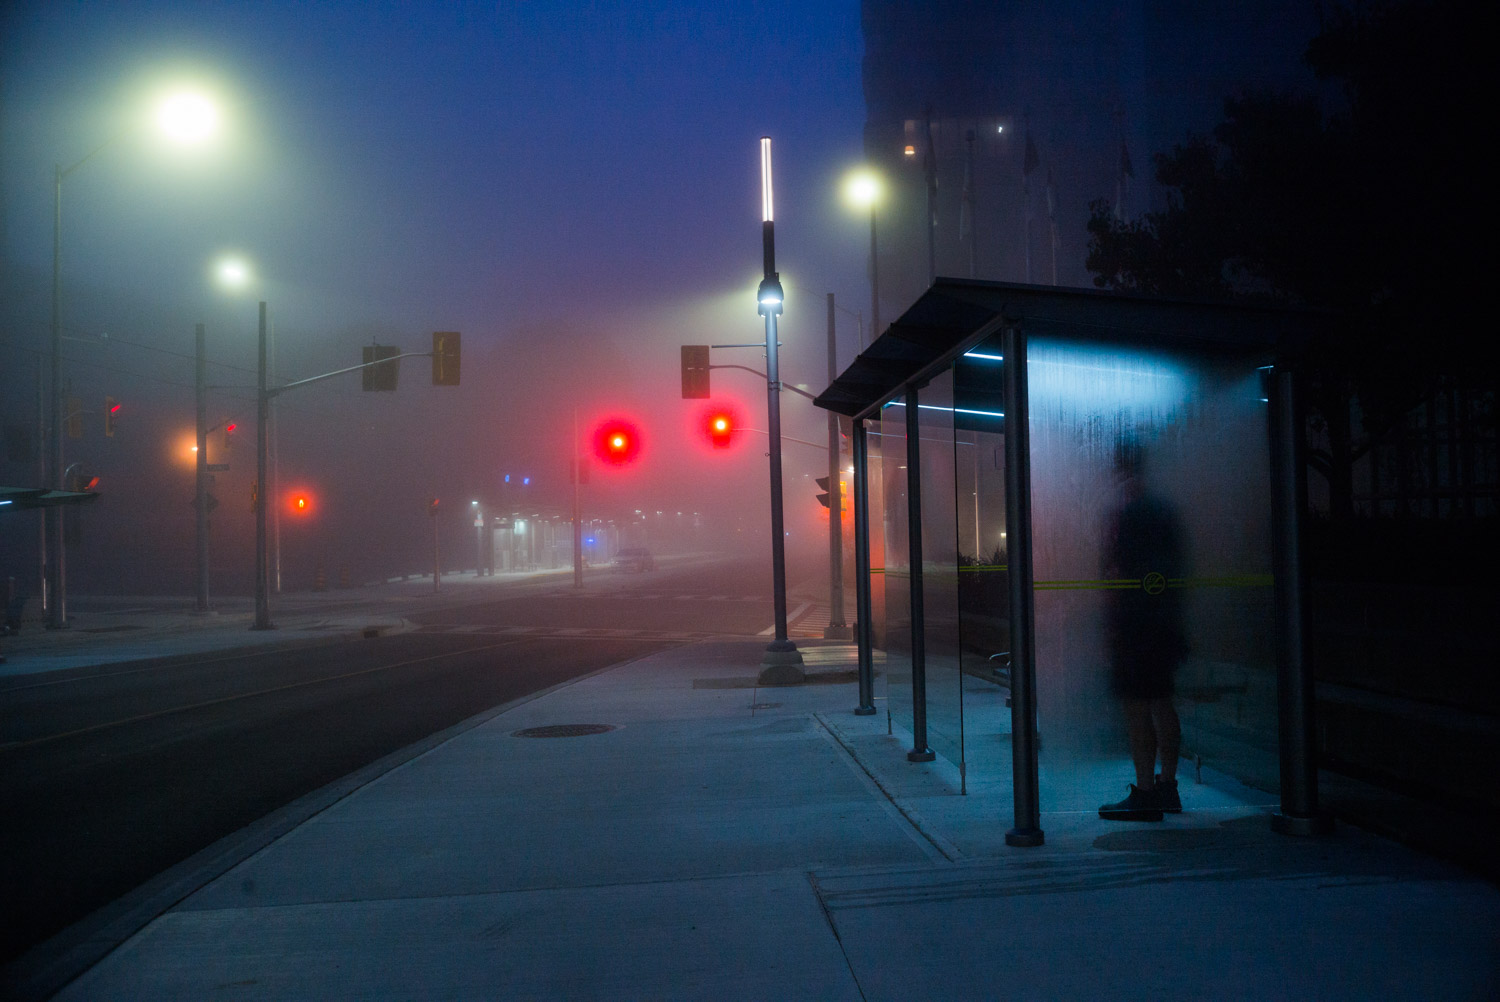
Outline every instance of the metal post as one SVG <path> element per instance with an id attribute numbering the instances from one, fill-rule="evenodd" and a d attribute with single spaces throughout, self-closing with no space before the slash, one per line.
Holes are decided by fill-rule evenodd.
<path id="1" fill-rule="evenodd" d="M 441 570 L 437 511 L 437 507 L 431 507 L 430 511 L 433 530 L 434 552 L 433 577 L 433 590 L 435 594 L 440 591 Z"/>
<path id="2" fill-rule="evenodd" d="M 760 143 L 762 172 L 764 277 L 758 294 L 758 311 L 765 316 L 771 521 L 773 572 L 774 639 L 766 648 L 758 681 L 762 684 L 794 684 L 804 681 L 803 657 L 788 637 L 779 395 L 780 389 L 778 353 L 777 318 L 782 309 L 782 292 L 775 267 L 771 164 L 771 141 L 763 136 Z"/>
<path id="3" fill-rule="evenodd" d="M 1276 627 L 1281 794 L 1281 812 L 1271 815 L 1272 830 L 1288 835 L 1320 835 L 1332 831 L 1332 819 L 1319 811 L 1318 802 L 1314 684 L 1304 627 L 1306 604 L 1301 547 L 1301 516 L 1306 500 L 1306 467 L 1303 450 L 1303 415 L 1296 373 L 1285 367 L 1275 368 L 1271 388 L 1274 593 L 1276 610 Z"/>
<path id="4" fill-rule="evenodd" d="M 859 704 L 855 711 L 855 715 L 872 715 L 876 713 L 873 691 L 873 642 L 869 523 L 868 478 L 868 454 L 866 424 L 862 418 L 853 422 L 852 431 L 855 552 L 856 572 L 856 628 L 858 659 Z"/>
<path id="5" fill-rule="evenodd" d="M 205 326 L 200 323 L 195 326 L 196 467 L 195 489 L 196 613 L 209 612 L 209 577 L 207 487 L 208 475 L 207 464 L 206 391 L 206 353 Z"/>
<path id="6" fill-rule="evenodd" d="M 46 431 L 47 394 L 43 371 L 43 357 L 39 354 L 36 361 L 36 456 L 38 485 L 47 485 L 47 462 L 48 442 Z M 37 512 L 38 548 L 38 590 L 44 615 L 50 609 L 49 590 L 50 585 L 48 551 L 49 508 L 44 508 Z"/>
<path id="7" fill-rule="evenodd" d="M 254 630 L 266 630 L 275 628 L 270 618 L 269 599 L 269 562 L 267 520 L 267 510 L 271 497 L 267 480 L 269 440 L 268 420 L 270 401 L 267 363 L 267 304 L 263 301 L 259 302 L 257 354 L 258 360 L 257 409 L 256 552 Z"/>
<path id="8" fill-rule="evenodd" d="M 844 618 L 843 543 L 842 517 L 843 497 L 841 488 L 840 439 L 839 416 L 830 410 L 827 415 L 828 429 L 830 588 L 830 620 L 824 631 L 824 639 L 852 640 L 852 633 Z M 834 293 L 827 293 L 828 367 L 830 385 L 838 376 Z"/>
<path id="9" fill-rule="evenodd" d="M 910 570 L 909 602 L 911 625 L 913 748 L 906 754 L 909 761 L 922 762 L 935 760 L 935 753 L 928 747 L 927 736 L 925 673 L 925 619 L 924 608 L 920 465 L 921 461 L 918 390 L 913 384 L 906 388 L 905 409 L 908 521 L 908 546 Z"/>
<path id="10" fill-rule="evenodd" d="M 876 209 L 872 200 L 870 211 L 870 269 L 871 291 L 871 341 L 873 342 L 880 334 L 878 270 Z"/>
<path id="11" fill-rule="evenodd" d="M 54 184 L 54 242 L 52 296 L 50 380 L 50 469 L 48 473 L 53 489 L 64 490 L 63 423 L 63 386 L 61 376 L 61 293 L 60 262 L 62 185 L 64 172 L 60 165 L 55 165 Z M 47 608 L 46 628 L 51 629 L 68 629 L 66 610 L 65 580 L 64 507 L 52 506 L 45 509 L 44 517 L 50 558 L 47 562 L 47 587 L 43 598 Z"/>
<path id="12" fill-rule="evenodd" d="M 483 517 L 482 510 L 476 507 L 476 578 L 483 577 L 485 568 L 483 546 Z"/>
<path id="13" fill-rule="evenodd" d="M 932 111 L 929 107 L 926 116 L 925 126 L 926 144 L 924 158 L 927 194 L 927 224 L 928 246 L 929 286 L 933 283 L 936 277 L 935 258 L 936 205 L 937 197 L 937 165 L 936 154 L 932 138 Z"/>
<path id="14" fill-rule="evenodd" d="M 580 492 L 583 473 L 582 460 L 579 445 L 577 410 L 575 406 L 574 410 L 573 451 L 573 497 L 572 520 L 573 546 L 573 583 L 575 588 L 583 588 L 583 564 Z"/>
<path id="15" fill-rule="evenodd" d="M 1005 836 L 1008 845 L 1024 847 L 1043 845 L 1045 835 L 1040 825 L 1033 586 L 1029 417 L 1025 334 L 1016 327 L 1007 327 L 1003 334 L 1003 367 L 1008 585 L 1012 664 L 1011 672 L 1013 783 L 1015 825 Z"/>

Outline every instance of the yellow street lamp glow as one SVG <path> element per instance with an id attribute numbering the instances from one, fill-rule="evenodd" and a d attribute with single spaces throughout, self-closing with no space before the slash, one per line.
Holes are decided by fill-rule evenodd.
<path id="1" fill-rule="evenodd" d="M 873 206 L 880 197 L 882 188 L 880 180 L 874 172 L 866 169 L 862 169 L 851 174 L 845 182 L 844 191 L 846 199 L 856 208 L 867 209 Z"/>
<path id="2" fill-rule="evenodd" d="M 156 107 L 155 122 L 161 132 L 174 141 L 186 145 L 196 145 L 211 137 L 218 131 L 220 120 L 218 108 L 208 96 L 199 91 L 179 91 L 165 97 Z"/>
<path id="3" fill-rule="evenodd" d="M 250 279 L 250 269 L 247 263 L 242 259 L 234 257 L 227 257 L 218 261 L 214 269 L 215 276 L 221 284 L 232 289 L 240 289 L 246 286 Z"/>

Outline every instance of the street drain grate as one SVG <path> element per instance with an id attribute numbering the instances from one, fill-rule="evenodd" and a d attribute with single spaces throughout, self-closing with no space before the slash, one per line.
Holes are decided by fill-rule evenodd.
<path id="1" fill-rule="evenodd" d="M 616 725 L 598 724 L 557 724 L 526 728 L 513 732 L 511 736 L 526 738 L 556 738 L 586 736 L 605 733 L 616 729 Z"/>

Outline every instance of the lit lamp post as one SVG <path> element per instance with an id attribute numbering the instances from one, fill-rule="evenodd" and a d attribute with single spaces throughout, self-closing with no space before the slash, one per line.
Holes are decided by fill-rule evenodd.
<path id="1" fill-rule="evenodd" d="M 62 193 L 64 181 L 121 137 L 117 133 L 67 169 L 55 164 L 54 181 L 54 235 L 50 347 L 50 475 L 54 489 L 64 490 L 63 419 L 65 406 L 61 376 L 62 308 L 61 269 Z M 185 145 L 194 145 L 211 137 L 218 130 L 219 114 L 213 103 L 201 93 L 181 92 L 170 95 L 157 106 L 155 120 L 156 128 L 173 141 Z M 62 507 L 45 508 L 46 541 L 44 594 L 48 629 L 67 629 L 65 554 Z"/>
<path id="2" fill-rule="evenodd" d="M 209 613 L 209 480 L 211 471 L 207 459 L 207 402 L 205 326 L 199 323 L 195 329 L 196 465 L 195 492 L 196 612 Z M 249 283 L 250 273 L 246 263 L 236 258 L 223 258 L 213 266 L 214 278 L 223 286 L 233 291 L 240 291 Z"/>
<path id="3" fill-rule="evenodd" d="M 777 321 L 783 307 L 784 293 L 775 268 L 771 144 L 769 136 L 760 139 L 763 213 L 763 242 L 764 276 L 757 293 L 758 311 L 765 319 L 768 399 L 768 428 L 770 464 L 771 528 L 773 555 L 773 593 L 775 637 L 766 649 L 759 678 L 760 684 L 794 684 L 804 681 L 803 658 L 787 634 L 786 580 L 783 512 Z"/>
<path id="4" fill-rule="evenodd" d="M 880 335 L 879 308 L 876 206 L 882 193 L 882 186 L 878 175 L 868 169 L 860 169 L 846 179 L 844 191 L 847 202 L 859 209 L 868 209 L 870 220 L 870 262 L 869 269 L 871 288 L 871 341 Z"/>

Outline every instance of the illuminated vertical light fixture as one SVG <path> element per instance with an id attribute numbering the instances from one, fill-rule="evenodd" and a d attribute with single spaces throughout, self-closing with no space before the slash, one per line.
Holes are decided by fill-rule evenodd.
<path id="1" fill-rule="evenodd" d="M 849 203 L 860 209 L 868 209 L 870 218 L 870 272 L 871 294 L 871 340 L 880 335 L 877 241 L 877 226 L 876 207 L 883 191 L 879 178 L 872 170 L 862 169 L 850 175 L 845 184 L 845 196 Z"/>
<path id="2" fill-rule="evenodd" d="M 759 677 L 760 684 L 795 684 L 804 681 L 803 658 L 788 636 L 780 423 L 777 318 L 783 310 L 784 293 L 775 268 L 771 142 L 769 136 L 760 139 L 761 160 L 764 276 L 757 293 L 758 311 L 765 319 L 768 399 L 768 435 L 769 439 L 771 523 L 773 570 L 774 639 L 766 648 Z"/>
<path id="3" fill-rule="evenodd" d="M 64 489 L 63 421 L 64 405 L 61 371 L 62 312 L 61 263 L 62 203 L 63 182 L 123 136 L 123 132 L 111 136 L 81 159 L 65 169 L 59 162 L 54 168 L 54 231 L 50 347 L 50 380 L 49 477 L 55 490 Z M 212 99 L 198 91 L 179 91 L 168 94 L 155 108 L 154 123 L 158 132 L 178 145 L 199 145 L 218 131 L 220 116 Z M 46 608 L 48 629 L 67 629 L 64 508 L 50 506 L 44 509 L 43 601 Z"/>

